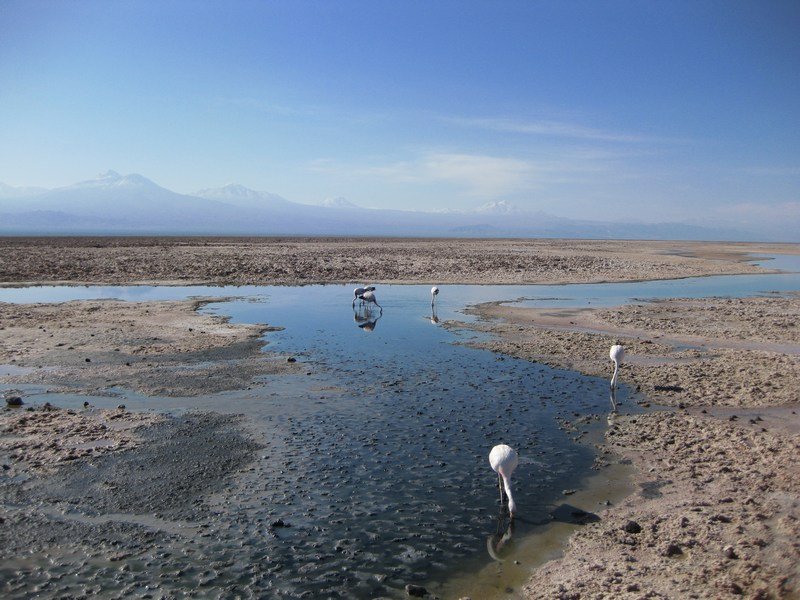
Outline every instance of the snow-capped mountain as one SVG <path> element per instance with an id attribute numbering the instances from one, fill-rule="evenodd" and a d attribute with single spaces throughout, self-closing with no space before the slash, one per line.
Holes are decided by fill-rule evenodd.
<path id="1" fill-rule="evenodd" d="M 343 197 L 336 197 L 332 198 L 328 198 L 322 201 L 320 205 L 321 206 L 329 208 L 344 209 L 359 209 L 360 207 Z"/>
<path id="2" fill-rule="evenodd" d="M 272 207 L 280 205 L 284 206 L 292 204 L 290 201 L 276 194 L 260 191 L 256 191 L 239 184 L 232 183 L 219 188 L 204 189 L 194 193 L 194 196 L 209 199 L 221 201 L 234 206 L 259 209 Z"/>
<path id="3" fill-rule="evenodd" d="M 505 215 L 522 212 L 519 208 L 504 200 L 491 202 L 478 207 L 475 212 L 484 214 Z"/>
<path id="4" fill-rule="evenodd" d="M 5 186 L 0 187 L 0 234 L 140 234 L 265 235 L 351 235 L 519 237 L 566 237 L 656 239 L 759 239 L 758 234 L 694 226 L 683 223 L 642 224 L 580 221 L 554 217 L 540 212 L 524 211 L 503 200 L 490 203 L 476 210 L 429 212 L 360 208 L 343 198 L 334 198 L 316 206 L 292 202 L 276 194 L 255 191 L 237 184 L 202 191 L 192 195 L 175 193 L 138 174 L 123 175 L 110 170 L 96 178 L 45 191 Z M 796 233 L 784 239 L 795 242 Z"/>

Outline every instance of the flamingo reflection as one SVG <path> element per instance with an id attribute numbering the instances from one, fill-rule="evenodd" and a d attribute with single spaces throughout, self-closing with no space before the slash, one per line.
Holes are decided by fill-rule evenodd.
<path id="1" fill-rule="evenodd" d="M 487 551 L 492 559 L 499 562 L 503 562 L 504 560 L 501 555 L 505 546 L 509 544 L 513 536 L 515 521 L 501 507 L 497 520 L 497 526 L 496 533 L 487 538 Z"/>
<path id="2" fill-rule="evenodd" d="M 382 316 L 382 310 L 378 312 L 373 311 L 371 306 L 365 304 L 354 308 L 354 320 L 359 328 L 365 331 L 371 332 L 375 329 L 377 322 Z"/>
<path id="3" fill-rule="evenodd" d="M 430 320 L 431 324 L 435 324 L 434 325 L 439 323 L 439 318 L 437 314 L 437 310 L 435 304 L 432 303 L 431 308 L 431 313 Z"/>

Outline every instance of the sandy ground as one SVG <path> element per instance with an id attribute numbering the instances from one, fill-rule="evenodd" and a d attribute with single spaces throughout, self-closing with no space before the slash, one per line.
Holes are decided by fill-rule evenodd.
<path id="1" fill-rule="evenodd" d="M 22 238 L 0 238 L 0 283 L 15 284 L 26 282 L 116 283 L 292 284 L 366 282 L 507 284 L 622 281 L 764 271 L 741 260 L 749 253 L 798 253 L 797 245 L 641 241 L 417 239 L 295 238 Z"/>
<path id="2" fill-rule="evenodd" d="M 484 319 L 473 327 L 498 334 L 498 339 L 484 345 L 492 350 L 598 375 L 612 374 L 606 352 L 613 341 L 622 341 L 629 353 L 620 375 L 624 383 L 645 392 L 649 399 L 674 409 L 618 418 L 608 430 L 604 447 L 636 465 L 639 490 L 624 502 L 601 513 L 601 521 L 583 528 L 571 537 L 565 556 L 537 570 L 524 592 L 527 598 L 718 598 L 738 595 L 753 598 L 797 597 L 800 580 L 800 421 L 800 297 L 776 298 L 674 300 L 602 310 L 561 311 L 528 309 L 491 303 L 473 309 Z"/>
<path id="3" fill-rule="evenodd" d="M 247 387 L 255 377 L 293 372 L 298 368 L 286 358 L 262 352 L 261 334 L 271 328 L 267 325 L 233 325 L 218 317 L 198 313 L 197 308 L 211 299 L 173 302 L 129 302 L 105 300 L 44 304 L 0 304 L 0 363 L 22 368 L 20 372 L 1 378 L 7 384 L 45 384 L 55 391 L 74 391 L 86 394 L 102 394 L 114 386 L 153 396 L 191 396 Z"/>
<path id="4" fill-rule="evenodd" d="M 798 402 L 800 357 L 799 298 L 761 298 L 744 300 L 679 300 L 600 311 L 535 311 L 489 304 L 474 309 L 485 319 L 475 326 L 497 334 L 491 350 L 610 377 L 608 346 L 618 338 L 629 349 L 621 380 L 671 410 L 615 419 L 604 446 L 636 465 L 639 491 L 572 536 L 564 557 L 537 570 L 524 593 L 530 598 L 793 597 L 798 589 L 800 494 Z M 418 240 L 62 239 L 0 239 L 0 282 L 208 283 L 417 282 L 507 283 L 628 280 L 759 271 L 742 260 L 747 252 L 798 252 L 798 246 L 650 242 Z M 196 507 L 182 504 L 186 489 L 202 497 L 247 462 L 255 448 L 232 419 L 212 414 L 171 418 L 91 409 L 71 411 L 26 407 L 0 411 L 3 469 L 2 546 L 9 555 L 37 550 L 50 562 L 49 547 L 86 554 L 77 539 L 106 539 L 105 556 L 134 534 L 122 525 L 73 524 L 60 529 L 26 501 L 51 503 L 56 489 L 64 503 L 80 502 L 85 484 L 74 467 L 89 460 L 105 469 L 91 481 L 103 510 L 153 512 L 154 502 L 191 521 Z M 0 304 L 0 364 L 16 367 L 0 379 L 10 385 L 36 383 L 93 395 L 117 386 L 150 395 L 193 395 L 247 387 L 255 377 L 294 371 L 294 363 L 260 352 L 262 326 L 238 326 L 196 312 L 197 302 L 133 303 L 94 301 L 29 305 Z M 183 460 L 170 436 L 181 431 L 180 443 L 201 447 L 208 457 L 203 468 Z M 169 467 L 157 479 L 143 482 L 130 474 L 163 463 Z M 8 590 L 25 589 L 27 573 L 19 572 L 8 583 Z M 135 585 L 136 574 L 118 573 L 122 585 Z M 47 580 L 52 575 L 44 565 L 38 575 Z"/>

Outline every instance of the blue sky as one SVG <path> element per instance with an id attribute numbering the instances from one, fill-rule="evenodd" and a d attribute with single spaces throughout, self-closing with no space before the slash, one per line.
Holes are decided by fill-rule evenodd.
<path id="1" fill-rule="evenodd" d="M 0 4 L 0 181 L 13 185 L 56 187 L 112 170 L 141 173 L 170 189 L 185 193 L 235 182 L 309 204 L 340 195 L 361 206 L 428 210 L 469 209 L 497 200 L 565 217 L 716 222 L 797 218 L 800 208 L 800 2 L 652 2 L 445 2 L 320 1 L 252 2 L 52 2 L 3 0 Z"/>

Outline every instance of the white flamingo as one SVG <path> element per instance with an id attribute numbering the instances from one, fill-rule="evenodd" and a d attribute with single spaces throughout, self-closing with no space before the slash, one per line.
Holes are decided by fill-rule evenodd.
<path id="1" fill-rule="evenodd" d="M 365 287 L 359 287 L 354 289 L 354 293 L 353 306 L 354 306 L 357 299 L 366 292 L 373 292 L 376 288 L 373 286 L 367 286 Z"/>
<path id="2" fill-rule="evenodd" d="M 431 294 L 432 300 L 431 304 L 433 305 L 435 302 L 436 297 L 439 293 L 439 288 L 435 286 L 434 285 L 431 289 Z"/>
<path id="3" fill-rule="evenodd" d="M 616 343 L 610 347 L 609 355 L 615 366 L 612 378 L 610 384 L 612 390 L 616 390 L 617 383 L 619 366 L 625 357 L 625 349 L 621 344 Z"/>
<path id="4" fill-rule="evenodd" d="M 358 297 L 367 304 L 373 303 L 379 308 L 380 308 L 382 313 L 382 308 L 380 304 L 378 304 L 374 291 L 368 290 L 358 296 Z"/>
<path id="5" fill-rule="evenodd" d="M 489 456 L 489 461 L 492 468 L 498 475 L 498 483 L 500 490 L 500 495 L 501 507 L 503 502 L 503 489 L 508 499 L 508 507 L 511 518 L 513 518 L 516 511 L 516 506 L 512 496 L 511 483 L 511 476 L 518 463 L 518 456 L 515 450 L 504 444 L 493 446 Z"/>

